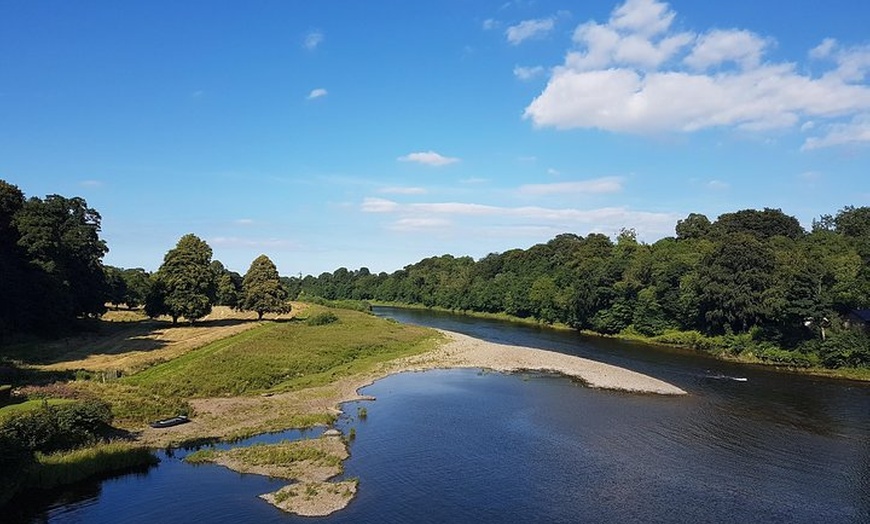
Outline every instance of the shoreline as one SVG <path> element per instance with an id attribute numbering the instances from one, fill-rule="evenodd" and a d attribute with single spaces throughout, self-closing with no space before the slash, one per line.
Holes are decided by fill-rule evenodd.
<path id="1" fill-rule="evenodd" d="M 373 399 L 360 393 L 363 388 L 391 375 L 406 372 L 421 372 L 438 369 L 484 369 L 502 373 L 533 371 L 558 374 L 578 380 L 588 387 L 643 394 L 686 395 L 685 391 L 664 381 L 630 370 L 580 357 L 534 348 L 489 342 L 451 331 L 437 329 L 441 339 L 435 348 L 416 355 L 395 359 L 381 364 L 371 371 L 337 379 L 326 385 L 269 395 L 190 399 L 194 412 L 189 423 L 162 429 L 144 427 L 135 440 L 142 444 L 154 448 L 181 446 L 208 439 L 229 441 L 257 434 L 280 431 L 302 426 L 328 425 L 341 414 L 345 403 Z M 307 516 L 326 516 L 346 507 L 356 495 L 356 484 L 327 482 L 334 472 L 312 480 L 313 484 L 295 484 L 271 494 L 265 494 L 260 498 L 286 511 Z M 294 478 L 310 478 L 305 471 L 299 470 Z M 307 424 L 293 423 L 307 418 L 315 422 Z M 324 496 L 332 497 L 329 503 L 319 501 Z M 318 492 L 321 496 L 307 497 L 308 492 Z M 238 471 L 239 465 L 222 464 Z M 250 471 L 267 474 L 271 472 Z"/>
<path id="2" fill-rule="evenodd" d="M 403 372 L 442 369 L 485 369 L 506 373 L 533 371 L 559 374 L 579 380 L 589 387 L 642 394 L 687 395 L 685 391 L 664 381 L 630 370 L 580 357 L 527 347 L 499 344 L 444 330 L 437 330 L 444 339 L 436 348 L 420 354 L 383 363 L 370 372 L 339 378 L 330 384 L 263 396 L 218 397 L 190 399 L 194 412 L 190 423 L 163 429 L 143 428 L 136 439 L 145 444 L 156 447 L 172 446 L 201 439 L 237 439 L 261 433 L 272 432 L 300 426 L 285 423 L 291 417 L 337 416 L 342 413 L 340 405 L 346 402 L 371 399 L 360 394 L 359 390 L 386 376 Z"/>

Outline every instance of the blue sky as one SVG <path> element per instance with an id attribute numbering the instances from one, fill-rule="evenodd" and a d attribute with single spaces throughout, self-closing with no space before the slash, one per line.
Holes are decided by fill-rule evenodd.
<path id="1" fill-rule="evenodd" d="M 562 232 L 615 234 L 622 227 L 634 228 L 644 242 L 672 235 L 675 222 L 693 211 L 714 217 L 737 209 L 775 207 L 799 218 L 807 228 L 813 218 L 849 205 L 870 205 L 870 3 L 851 0 L 698 2 L 693 0 L 563 1 L 423 1 L 87 2 L 6 0 L 0 4 L 0 177 L 19 186 L 29 196 L 82 196 L 102 214 L 107 264 L 155 270 L 181 235 L 191 232 L 205 239 L 226 266 L 243 273 L 258 254 L 267 253 L 284 275 L 316 274 L 343 266 L 390 272 L 428 256 L 444 254 L 480 256 L 546 241 Z"/>

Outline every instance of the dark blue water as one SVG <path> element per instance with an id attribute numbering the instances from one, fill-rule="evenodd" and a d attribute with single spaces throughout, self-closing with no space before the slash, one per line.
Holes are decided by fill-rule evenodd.
<path id="1" fill-rule="evenodd" d="M 185 452 L 161 454 L 162 464 L 145 472 L 87 484 L 58 494 L 26 519 L 39 522 L 419 522 L 870 522 L 870 387 L 862 384 L 793 375 L 709 360 L 692 353 L 581 337 L 576 334 L 430 312 L 378 309 L 377 314 L 462 332 L 487 340 L 558 350 L 614 363 L 673 382 L 691 393 L 685 397 L 662 397 L 593 390 L 565 378 L 534 374 L 505 375 L 465 369 L 393 375 L 363 390 L 377 401 L 347 404 L 338 428 L 356 433 L 344 476 L 360 478 L 358 497 L 346 509 L 322 520 L 289 516 L 259 500 L 256 495 L 278 489 L 284 481 L 235 473 L 219 466 L 190 466 L 180 461 Z M 298 432 L 258 437 L 270 441 L 301 436 Z M 365 421 L 355 417 L 360 404 L 369 412 Z"/>

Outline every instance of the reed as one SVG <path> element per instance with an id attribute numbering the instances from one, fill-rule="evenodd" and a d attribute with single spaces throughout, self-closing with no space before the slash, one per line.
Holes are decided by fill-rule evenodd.
<path id="1" fill-rule="evenodd" d="M 36 462 L 27 475 L 26 487 L 31 488 L 46 489 L 74 483 L 98 475 L 137 467 L 154 465 L 159 461 L 148 448 L 125 442 L 115 441 L 74 450 L 48 454 L 36 453 Z"/>

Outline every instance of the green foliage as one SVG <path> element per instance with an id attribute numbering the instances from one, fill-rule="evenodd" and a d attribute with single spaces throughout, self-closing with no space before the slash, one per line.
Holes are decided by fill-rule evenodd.
<path id="1" fill-rule="evenodd" d="M 35 466 L 29 469 L 25 485 L 32 488 L 47 489 L 75 483 L 98 474 L 124 470 L 136 467 L 156 464 L 158 460 L 148 448 L 123 442 L 108 442 L 81 449 L 47 454 L 37 453 Z"/>
<path id="2" fill-rule="evenodd" d="M 83 400 L 60 405 L 51 405 L 46 403 L 39 409 L 28 411 L 19 415 L 6 418 L 0 426 L 0 433 L 20 443 L 29 450 L 46 453 L 73 448 L 94 442 L 106 434 L 112 419 L 111 411 L 108 404 L 97 400 Z"/>
<path id="3" fill-rule="evenodd" d="M 99 238 L 101 218 L 97 211 L 89 207 L 84 199 L 50 195 L 42 199 L 35 197 L 25 199 L 23 193 L 15 186 L 0 179 L 0 287 L 0 335 L 23 332 L 55 335 L 71 327 L 75 319 L 82 316 L 95 316 L 104 312 L 107 287 L 102 259 L 107 251 L 106 243 Z"/>
<path id="4" fill-rule="evenodd" d="M 258 315 L 258 319 L 262 319 L 264 313 L 286 313 L 290 311 L 290 307 L 286 290 L 280 282 L 277 269 L 273 262 L 265 255 L 260 255 L 252 263 L 243 280 L 241 301 L 240 306 L 242 310 L 255 311 Z"/>
<path id="5" fill-rule="evenodd" d="M 216 285 L 214 273 L 211 267 L 212 250 L 205 241 L 192 234 L 187 234 L 180 239 L 175 248 L 166 253 L 163 263 L 155 275 L 150 299 L 146 304 L 146 310 L 150 316 L 166 314 L 172 317 L 174 323 L 180 316 L 192 322 L 206 315 L 211 311 Z"/>
<path id="6" fill-rule="evenodd" d="M 330 324 L 339 321 L 339 318 L 333 312 L 329 311 L 325 311 L 309 316 L 305 323 L 310 326 L 320 326 Z"/>

